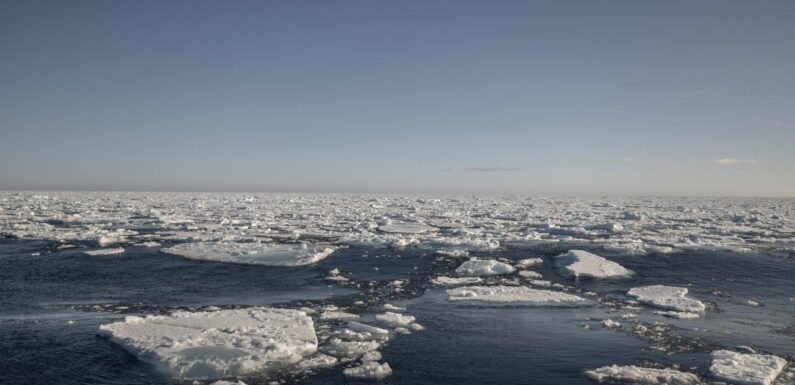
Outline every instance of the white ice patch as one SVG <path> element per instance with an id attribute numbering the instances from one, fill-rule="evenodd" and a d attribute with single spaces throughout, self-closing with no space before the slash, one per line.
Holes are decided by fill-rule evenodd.
<path id="1" fill-rule="evenodd" d="M 709 370 L 712 377 L 718 380 L 740 385 L 771 385 L 786 365 L 786 360 L 777 356 L 757 354 L 746 354 L 725 350 L 720 350 L 711 352 L 712 362 Z"/>
<path id="2" fill-rule="evenodd" d="M 705 305 L 700 301 L 687 296 L 688 290 L 687 288 L 658 285 L 632 288 L 627 293 L 629 296 L 637 298 L 638 301 L 647 305 L 666 310 L 671 310 L 679 312 L 696 313 L 702 313 L 705 309 Z"/>
<path id="3" fill-rule="evenodd" d="M 447 290 L 448 298 L 451 301 L 468 301 L 498 303 L 518 303 L 538 305 L 565 305 L 567 306 L 585 303 L 585 299 L 575 295 L 554 291 L 537 289 L 521 286 L 470 286 Z"/>
<path id="4" fill-rule="evenodd" d="M 506 263 L 500 262 L 493 259 L 481 259 L 473 258 L 461 264 L 455 271 L 458 276 L 488 276 L 505 274 L 509 274 L 517 271 L 514 267 Z"/>
<path id="5" fill-rule="evenodd" d="M 517 261 L 516 266 L 522 268 L 527 268 L 535 266 L 540 265 L 544 262 L 541 258 L 526 258 L 528 259 L 524 259 Z"/>
<path id="6" fill-rule="evenodd" d="M 202 312 L 192 312 L 180 311 L 168 316 L 127 317 L 124 321 L 100 326 L 98 334 L 107 337 L 143 361 L 149 362 L 162 371 L 176 378 L 187 379 L 206 379 L 236 377 L 256 373 L 266 375 L 296 363 L 317 351 L 317 342 L 312 319 L 301 311 L 285 309 L 258 308 Z"/>
<path id="7" fill-rule="evenodd" d="M 184 243 L 168 248 L 162 249 L 163 252 L 184 257 L 189 259 L 222 262 L 242 264 L 276 266 L 298 266 L 311 264 L 321 261 L 333 253 L 337 248 L 330 245 L 320 244 L 316 245 L 300 244 L 272 244 L 252 242 L 248 243 L 234 242 L 197 242 L 195 243 Z"/>
<path id="8" fill-rule="evenodd" d="M 431 228 L 420 224 L 412 223 L 403 223 L 399 224 L 391 224 L 379 226 L 378 230 L 385 233 L 412 234 L 420 234 L 428 232 L 434 230 Z"/>
<path id="9" fill-rule="evenodd" d="M 698 377 L 694 374 L 671 369 L 662 369 L 633 366 L 625 366 L 611 365 L 592 370 L 587 370 L 585 373 L 587 377 L 595 381 L 602 382 L 615 382 L 648 385 L 692 385 L 700 383 Z"/>
<path id="10" fill-rule="evenodd" d="M 87 255 L 92 256 L 96 256 L 115 255 L 122 254 L 125 252 L 124 248 L 118 247 L 120 248 L 112 248 L 100 249 L 87 251 L 83 252 Z"/>
<path id="11" fill-rule="evenodd" d="M 554 257 L 554 263 L 560 274 L 568 277 L 607 278 L 620 278 L 632 276 L 633 272 L 616 263 L 595 254 L 581 250 L 569 250 L 568 252 Z"/>
<path id="12" fill-rule="evenodd" d="M 438 286 L 451 286 L 468 285 L 480 283 L 482 279 L 478 277 L 455 277 L 439 276 L 431 280 L 431 283 Z"/>
<path id="13" fill-rule="evenodd" d="M 347 378 L 358 379 L 379 380 L 389 376 L 392 374 L 392 370 L 388 363 L 379 364 L 379 363 L 372 361 L 367 361 L 358 366 L 344 369 L 343 373 Z"/>
<path id="14" fill-rule="evenodd" d="M 394 327 L 407 327 L 411 325 L 415 321 L 415 317 L 408 315 L 404 315 L 399 313 L 389 312 L 384 312 L 386 313 L 379 314 L 375 316 L 376 320 L 377 320 L 389 326 Z"/>

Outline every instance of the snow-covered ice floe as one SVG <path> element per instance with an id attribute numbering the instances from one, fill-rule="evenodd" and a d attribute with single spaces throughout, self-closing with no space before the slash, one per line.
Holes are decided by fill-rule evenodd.
<path id="1" fill-rule="evenodd" d="M 115 248 L 99 249 L 86 251 L 84 252 L 86 255 L 93 256 L 97 256 L 114 255 L 123 254 L 125 251 L 125 249 L 120 247 L 119 248 Z"/>
<path id="2" fill-rule="evenodd" d="M 461 264 L 455 271 L 458 276 L 488 276 L 514 273 L 516 270 L 513 266 L 493 259 L 483 259 L 473 258 Z"/>
<path id="3" fill-rule="evenodd" d="M 185 243 L 163 249 L 163 252 L 184 257 L 189 259 L 253 265 L 282 266 L 297 266 L 313 264 L 326 258 L 338 248 L 330 245 L 322 244 L 311 245 L 307 244 L 274 244 L 251 242 L 196 242 L 194 243 Z"/>
<path id="4" fill-rule="evenodd" d="M 169 316 L 126 317 L 124 321 L 99 326 L 98 335 L 107 337 L 141 360 L 152 364 L 160 370 L 176 378 L 185 379 L 211 379 L 277 372 L 297 363 L 317 350 L 318 344 L 312 319 L 303 312 L 297 310 L 266 308 L 244 309 L 194 312 L 179 311 Z"/>
<path id="5" fill-rule="evenodd" d="M 549 305 L 553 306 L 558 305 L 567 306 L 584 304 L 586 302 L 584 298 L 571 294 L 547 290 L 535 289 L 523 286 L 469 286 L 446 290 L 450 301 L 466 301 L 496 303 L 528 304 L 535 305 Z"/>
<path id="6" fill-rule="evenodd" d="M 694 374 L 673 369 L 662 369 L 633 366 L 631 365 L 627 366 L 611 365 L 592 370 L 587 370 L 585 373 L 587 377 L 595 381 L 602 382 L 613 382 L 637 384 L 648 385 L 695 385 L 700 383 L 698 376 Z"/>
<path id="7" fill-rule="evenodd" d="M 432 279 L 431 283 L 438 286 L 451 286 L 470 285 L 479 283 L 483 280 L 478 277 L 455 277 L 439 276 Z"/>
<path id="8" fill-rule="evenodd" d="M 420 224 L 412 223 L 404 223 L 400 224 L 391 224 L 379 226 L 378 230 L 385 233 L 412 234 L 420 234 L 428 232 L 432 230 L 432 228 Z"/>
<path id="9" fill-rule="evenodd" d="M 720 350 L 711 352 L 712 360 L 709 371 L 712 378 L 734 384 L 743 385 L 769 385 L 773 383 L 786 365 L 786 361 L 782 358 L 772 355 L 754 354 L 747 354 L 724 350 Z"/>
<path id="10" fill-rule="evenodd" d="M 687 296 L 688 288 L 659 285 L 652 285 L 641 287 L 632 288 L 626 293 L 630 296 L 635 298 L 640 302 L 645 304 L 651 306 L 666 310 L 672 310 L 677 312 L 696 313 L 702 313 L 705 309 L 705 304 L 696 299 Z"/>
<path id="11" fill-rule="evenodd" d="M 595 254 L 581 250 L 569 250 L 568 252 L 554 257 L 554 264 L 560 274 L 567 277 L 604 278 L 622 278 L 631 276 L 633 272 L 616 263 Z"/>
<path id="12" fill-rule="evenodd" d="M 379 380 L 392 375 L 392 370 L 388 363 L 379 364 L 378 362 L 371 361 L 367 361 L 358 366 L 343 369 L 343 373 L 346 377 L 355 379 Z"/>

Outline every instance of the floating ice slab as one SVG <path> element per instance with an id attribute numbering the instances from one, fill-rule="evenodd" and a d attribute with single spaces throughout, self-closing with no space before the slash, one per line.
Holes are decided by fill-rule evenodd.
<path id="1" fill-rule="evenodd" d="M 771 385 L 786 365 L 786 360 L 777 356 L 757 354 L 746 354 L 725 350 L 712 351 L 712 362 L 709 370 L 712 377 L 718 380 L 725 381 L 733 384 L 746 385 Z"/>
<path id="2" fill-rule="evenodd" d="M 455 271 L 457 275 L 464 276 L 488 276 L 505 274 L 509 274 L 517 271 L 514 267 L 508 264 L 491 259 L 480 259 L 474 258 L 461 264 Z"/>
<path id="3" fill-rule="evenodd" d="M 184 379 L 202 379 L 225 378 L 253 374 L 268 374 L 300 361 L 317 350 L 317 342 L 312 319 L 300 311 L 287 309 L 252 308 L 204 312 L 190 312 L 180 311 L 168 316 L 127 317 L 124 321 L 100 326 L 98 334 L 107 337 L 143 361 L 153 364 L 160 370 L 174 377 Z"/>
<path id="4" fill-rule="evenodd" d="M 516 262 L 517 267 L 527 268 L 535 266 L 540 265 L 544 262 L 541 258 L 526 258 L 528 259 L 523 259 Z"/>
<path id="5" fill-rule="evenodd" d="M 415 322 L 415 317 L 408 315 L 404 315 L 399 313 L 389 312 L 384 312 L 386 313 L 376 315 L 375 317 L 378 321 L 382 322 L 387 325 L 394 327 L 407 327 Z"/>
<path id="6" fill-rule="evenodd" d="M 616 263 L 595 254 L 581 250 L 571 250 L 566 253 L 554 257 L 554 263 L 560 274 L 569 277 L 606 278 L 620 278 L 632 276 L 633 272 Z"/>
<path id="7" fill-rule="evenodd" d="M 125 252 L 124 248 L 118 247 L 120 248 L 110 248 L 85 251 L 85 255 L 86 254 L 90 256 L 98 256 L 113 255 L 122 254 Z"/>
<path id="8" fill-rule="evenodd" d="M 470 286 L 447 290 L 448 298 L 451 301 L 471 301 L 495 303 L 519 303 L 541 305 L 568 305 L 585 304 L 585 299 L 575 295 L 554 291 L 537 289 L 521 286 Z"/>
<path id="9" fill-rule="evenodd" d="M 301 244 L 281 244 L 226 242 L 198 242 L 194 243 L 186 243 L 163 249 L 163 252 L 184 257 L 190 259 L 232 263 L 243 264 L 277 266 L 298 266 L 312 264 L 320 261 L 331 255 L 337 248 L 333 246 L 322 244 L 315 245 Z"/>
<path id="10" fill-rule="evenodd" d="M 431 283 L 438 286 L 449 286 L 470 285 L 479 283 L 483 280 L 478 277 L 455 277 L 439 276 L 431 280 Z"/>
<path id="11" fill-rule="evenodd" d="M 360 379 L 379 380 L 389 376 L 392 374 L 392 370 L 388 363 L 379 364 L 379 363 L 372 361 L 367 361 L 358 366 L 344 369 L 343 373 L 347 378 Z"/>
<path id="12" fill-rule="evenodd" d="M 379 226 L 378 230 L 385 233 L 414 234 L 420 234 L 428 232 L 432 230 L 432 228 L 420 224 L 410 223 L 404 223 L 400 224 L 392 224 Z"/>
<path id="13" fill-rule="evenodd" d="M 603 367 L 585 372 L 586 376 L 591 379 L 600 382 L 607 382 L 605 381 L 648 385 L 694 385 L 700 383 L 698 377 L 694 374 L 671 369 L 662 369 L 633 366 L 623 366 L 614 365 Z"/>
<path id="14" fill-rule="evenodd" d="M 635 297 L 640 302 L 648 305 L 666 310 L 671 310 L 679 312 L 696 313 L 702 313 L 705 309 L 705 305 L 700 301 L 687 296 L 688 290 L 687 288 L 658 285 L 651 285 L 653 286 L 638 287 L 630 289 L 627 294 L 632 297 Z"/>

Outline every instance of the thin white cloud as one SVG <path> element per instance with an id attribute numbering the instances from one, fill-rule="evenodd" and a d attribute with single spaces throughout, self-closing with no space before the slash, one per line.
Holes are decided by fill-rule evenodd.
<path id="1" fill-rule="evenodd" d="M 748 164 L 755 164 L 760 162 L 757 160 L 744 159 L 732 158 L 720 158 L 722 159 L 713 160 L 712 163 L 716 163 L 720 165 L 727 165 Z"/>
<path id="2" fill-rule="evenodd" d="M 633 157 L 629 156 L 625 156 L 622 160 L 626 163 L 635 163 L 636 161 L 637 160 Z"/>
<path id="3" fill-rule="evenodd" d="M 477 167 L 472 167 L 464 169 L 465 172 L 508 172 L 522 170 L 518 167 L 510 167 L 488 166 L 475 166 Z"/>

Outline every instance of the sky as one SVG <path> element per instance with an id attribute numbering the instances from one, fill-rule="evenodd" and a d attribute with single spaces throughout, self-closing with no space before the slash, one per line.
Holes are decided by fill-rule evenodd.
<path id="1" fill-rule="evenodd" d="M 335 192 L 474 192 L 562 194 L 795 196 L 795 1 L 440 1 L 325 1 L 73 1 L 1 0 L 0 5 L 0 190 L 268 191 Z"/>

